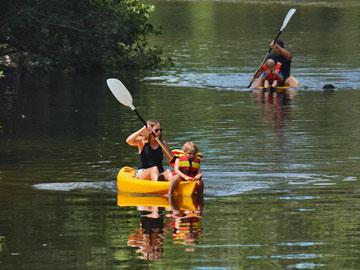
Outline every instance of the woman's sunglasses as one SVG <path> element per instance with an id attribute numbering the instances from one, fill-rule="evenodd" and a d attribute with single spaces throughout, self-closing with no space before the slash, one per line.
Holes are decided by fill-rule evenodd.
<path id="1" fill-rule="evenodd" d="M 158 132 L 161 131 L 162 133 L 162 128 L 158 128 L 154 130 L 154 132 Z"/>

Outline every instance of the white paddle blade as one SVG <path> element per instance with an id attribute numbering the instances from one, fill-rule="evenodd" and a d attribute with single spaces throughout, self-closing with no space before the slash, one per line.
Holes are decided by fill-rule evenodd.
<path id="1" fill-rule="evenodd" d="M 133 106 L 133 102 L 132 97 L 128 90 L 123 84 L 120 80 L 113 78 L 109 78 L 106 82 L 113 95 L 115 96 L 118 101 L 124 105 L 129 107 L 133 110 L 136 108 Z"/>
<path id="2" fill-rule="evenodd" d="M 283 24 L 280 30 L 281 32 L 283 31 L 290 20 L 292 16 L 293 16 L 296 11 L 296 9 L 292 8 L 294 9 L 290 9 L 284 20 Z"/>

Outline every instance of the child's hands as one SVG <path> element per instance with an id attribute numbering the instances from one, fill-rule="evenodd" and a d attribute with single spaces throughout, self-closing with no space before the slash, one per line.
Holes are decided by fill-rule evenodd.
<path id="1" fill-rule="evenodd" d="M 193 181 L 195 179 L 188 176 L 186 176 L 185 179 L 187 181 Z"/>
<path id="2" fill-rule="evenodd" d="M 200 180 L 201 180 L 202 176 L 201 175 L 197 175 L 192 179 L 197 181 Z"/>

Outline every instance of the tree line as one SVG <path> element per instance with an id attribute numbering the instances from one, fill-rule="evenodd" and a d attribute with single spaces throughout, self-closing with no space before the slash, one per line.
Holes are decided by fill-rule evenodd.
<path id="1" fill-rule="evenodd" d="M 67 73 L 93 73 L 110 71 L 120 71 L 126 69 L 145 69 L 162 65 L 161 48 L 148 46 L 147 35 L 160 33 L 148 20 L 154 6 L 141 3 L 137 0 L 40 0 L 16 0 L 12 1 L 0 1 L 0 9 L 2 13 L 0 19 L 0 56 L 2 56 L 2 71 L 16 67 L 26 72 L 38 72 L 61 71 Z"/>

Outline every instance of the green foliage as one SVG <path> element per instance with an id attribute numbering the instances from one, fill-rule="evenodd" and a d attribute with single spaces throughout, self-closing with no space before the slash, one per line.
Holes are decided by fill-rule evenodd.
<path id="1" fill-rule="evenodd" d="M 161 64 L 161 50 L 156 47 L 149 47 L 146 37 L 150 34 L 159 34 L 149 22 L 149 16 L 155 7 L 141 3 L 137 0 L 65 0 L 61 1 L 55 0 L 15 0 L 13 1 L 1 1 L 0 7 L 3 12 L 0 21 L 0 55 L 10 54 L 15 58 L 19 67 L 23 67 L 31 71 L 45 70 L 61 70 L 65 72 L 95 72 L 107 70 L 118 71 L 126 69 L 138 69 L 156 67 Z"/>

